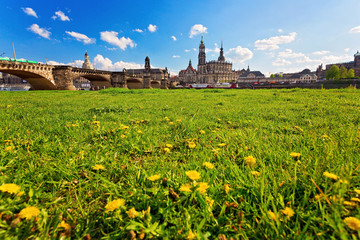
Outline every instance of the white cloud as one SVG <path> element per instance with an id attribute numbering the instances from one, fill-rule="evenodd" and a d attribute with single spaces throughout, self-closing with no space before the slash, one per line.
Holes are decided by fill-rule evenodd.
<path id="1" fill-rule="evenodd" d="M 192 38 L 197 35 L 204 33 L 207 33 L 207 28 L 201 24 L 196 24 L 192 26 L 190 30 L 190 34 L 189 37 Z"/>
<path id="2" fill-rule="evenodd" d="M 27 7 L 28 8 L 22 8 L 22 9 L 24 12 L 25 13 L 30 16 L 32 16 L 36 18 L 38 18 L 38 17 L 35 11 L 31 8 Z"/>
<path id="3" fill-rule="evenodd" d="M 54 20 L 58 18 L 60 18 L 61 21 L 70 21 L 69 17 L 65 15 L 62 11 L 57 11 L 53 17 L 52 15 L 52 19 L 54 19 Z"/>
<path id="4" fill-rule="evenodd" d="M 50 39 L 51 32 L 50 32 L 43 28 L 40 28 L 39 25 L 35 24 L 32 24 L 27 30 L 31 31 L 36 34 L 37 34 L 42 37 L 48 39 Z"/>
<path id="5" fill-rule="evenodd" d="M 63 65 L 77 67 L 81 68 L 84 62 L 83 60 L 76 60 L 72 62 L 68 63 L 67 64 L 55 61 L 49 60 L 51 61 L 47 61 L 47 64 L 50 65 Z"/>
<path id="6" fill-rule="evenodd" d="M 325 56 L 321 58 L 321 61 L 326 64 L 334 63 L 338 63 L 352 61 L 354 59 L 353 56 L 346 54 L 345 55 L 337 56 L 333 55 Z"/>
<path id="7" fill-rule="evenodd" d="M 302 57 L 306 56 L 302 53 L 296 53 L 294 52 L 290 49 L 286 49 L 285 51 L 281 52 L 279 52 L 278 57 L 283 58 L 296 58 Z"/>
<path id="8" fill-rule="evenodd" d="M 237 46 L 237 47 L 229 49 L 230 50 L 225 53 L 226 58 L 231 62 L 235 64 L 239 64 L 249 60 L 253 58 L 253 52 L 247 48 L 244 48 L 240 46 Z"/>
<path id="9" fill-rule="evenodd" d="M 192 48 L 194 49 L 192 50 L 196 52 L 198 50 L 196 48 Z"/>
<path id="10" fill-rule="evenodd" d="M 173 58 L 180 58 L 180 56 L 178 55 L 174 55 Z"/>
<path id="11" fill-rule="evenodd" d="M 105 47 L 106 49 L 110 51 L 114 51 L 118 49 L 114 47 L 115 48 L 110 48 L 106 46 Z"/>
<path id="12" fill-rule="evenodd" d="M 177 41 L 177 38 L 175 36 L 171 36 L 171 38 L 175 41 Z"/>
<path id="13" fill-rule="evenodd" d="M 257 50 L 274 50 L 278 49 L 280 44 L 285 44 L 290 43 L 294 41 L 297 35 L 297 33 L 295 32 L 293 32 L 288 35 L 285 35 L 268 38 L 269 39 L 258 40 L 255 42 L 255 46 Z"/>
<path id="14" fill-rule="evenodd" d="M 134 41 L 129 38 L 125 38 L 125 37 L 118 38 L 118 33 L 114 31 L 103 31 L 105 32 L 100 32 L 101 37 L 101 41 L 102 40 L 116 46 L 118 46 L 120 49 L 125 50 L 129 45 L 131 48 L 136 47 L 136 43 L 132 42 Z"/>
<path id="15" fill-rule="evenodd" d="M 148 30 L 151 32 L 156 32 L 158 27 L 155 25 L 150 24 L 148 27 Z"/>
<path id="16" fill-rule="evenodd" d="M 125 62 L 121 61 L 113 63 L 109 58 L 104 58 L 102 55 L 98 54 L 94 59 L 95 64 L 95 68 L 103 70 L 107 70 L 122 71 L 124 68 L 129 69 L 138 69 L 143 67 L 139 64 L 130 62 Z"/>
<path id="17" fill-rule="evenodd" d="M 290 65 L 291 63 L 291 62 L 285 59 L 283 59 L 277 58 L 273 63 L 272 61 L 272 65 L 275 66 L 283 66 Z"/>
<path id="18" fill-rule="evenodd" d="M 208 53 L 212 52 L 219 53 L 220 53 L 220 49 L 217 44 L 218 43 L 213 44 L 215 45 L 214 49 L 208 48 L 205 49 L 205 52 Z"/>
<path id="19" fill-rule="evenodd" d="M 140 33 L 142 33 L 144 31 L 140 29 L 134 29 L 133 31 Z"/>
<path id="20" fill-rule="evenodd" d="M 330 51 L 329 51 L 323 50 L 325 51 L 316 51 L 311 54 L 315 55 L 325 55 L 330 53 Z"/>
<path id="21" fill-rule="evenodd" d="M 186 49 L 185 48 L 185 52 L 190 52 L 192 50 Z"/>
<path id="22" fill-rule="evenodd" d="M 283 33 L 283 29 L 278 29 L 279 34 L 280 33 Z"/>
<path id="23" fill-rule="evenodd" d="M 360 26 L 356 26 L 358 27 L 355 27 L 351 29 L 350 29 L 349 33 L 360 33 Z"/>
<path id="24" fill-rule="evenodd" d="M 344 50 L 347 54 L 350 50 L 350 48 L 345 48 Z"/>
<path id="25" fill-rule="evenodd" d="M 71 31 L 73 32 L 66 31 L 67 34 L 73 37 L 78 41 L 83 42 L 85 44 L 92 44 L 96 42 L 96 39 L 94 38 L 90 38 L 83 34 L 75 32 Z"/>

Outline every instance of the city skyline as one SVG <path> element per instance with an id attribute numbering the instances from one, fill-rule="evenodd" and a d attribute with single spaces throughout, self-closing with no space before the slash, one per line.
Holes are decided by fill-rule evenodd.
<path id="1" fill-rule="evenodd" d="M 173 75 L 187 67 L 189 59 L 192 59 L 194 67 L 197 61 L 198 47 L 203 34 L 207 52 L 207 60 L 217 60 L 221 40 L 223 40 L 226 60 L 232 62 L 235 70 L 249 67 L 267 74 L 281 72 L 296 72 L 308 67 L 314 71 L 317 65 L 349 61 L 353 61 L 353 55 L 357 50 L 360 37 L 360 22 L 356 14 L 360 3 L 354 0 L 347 0 L 340 3 L 334 0 L 313 2 L 308 0 L 300 2 L 279 0 L 269 3 L 265 1 L 239 1 L 231 0 L 220 2 L 212 0 L 208 1 L 135 1 L 129 2 L 125 1 L 101 3 L 96 1 L 79 2 L 61 1 L 63 2 L 23 1 L 14 2 L 6 0 L 0 13 L 6 21 L 1 21 L 2 36 L 0 40 L 0 53 L 5 57 L 12 57 L 12 42 L 14 42 L 18 59 L 22 58 L 55 64 L 71 64 L 82 65 L 85 51 L 89 53 L 91 61 L 95 63 L 96 68 L 106 70 L 122 70 L 122 68 L 142 68 L 146 55 L 150 56 L 152 67 L 167 67 Z"/>

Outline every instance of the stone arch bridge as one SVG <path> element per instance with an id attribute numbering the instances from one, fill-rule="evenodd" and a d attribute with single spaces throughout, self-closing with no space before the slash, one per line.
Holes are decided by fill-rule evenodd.
<path id="1" fill-rule="evenodd" d="M 37 63 L 19 62 L 0 60 L 0 72 L 11 74 L 19 77 L 27 81 L 31 85 L 33 90 L 76 90 L 73 84 L 74 80 L 80 77 L 83 77 L 90 81 L 93 89 L 101 89 L 113 87 L 130 88 L 160 88 L 167 89 L 168 79 L 156 80 L 152 80 L 149 75 L 141 78 L 130 77 L 126 71 L 120 72 L 115 72 L 78 68 L 67 66 L 56 66 Z"/>

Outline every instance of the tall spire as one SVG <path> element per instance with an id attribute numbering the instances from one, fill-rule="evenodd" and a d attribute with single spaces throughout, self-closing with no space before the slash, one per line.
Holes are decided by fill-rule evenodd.
<path id="1" fill-rule="evenodd" d="M 221 41 L 221 44 L 220 55 L 218 59 L 219 62 L 225 62 L 225 59 L 223 49 L 223 41 Z"/>
<path id="2" fill-rule="evenodd" d="M 189 66 L 193 65 L 192 64 L 191 58 L 189 61 Z"/>

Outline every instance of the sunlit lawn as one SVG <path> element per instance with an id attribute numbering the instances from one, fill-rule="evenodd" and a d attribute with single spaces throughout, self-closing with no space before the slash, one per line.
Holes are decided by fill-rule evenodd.
<path id="1" fill-rule="evenodd" d="M 55 91 L 21 92 L 0 92 L 0 239 L 71 238 L 99 239 L 147 238 L 189 239 L 360 239 L 360 233 L 360 92 L 353 89 L 333 90 L 136 90 L 109 89 L 98 92 L 59 92 Z"/>

